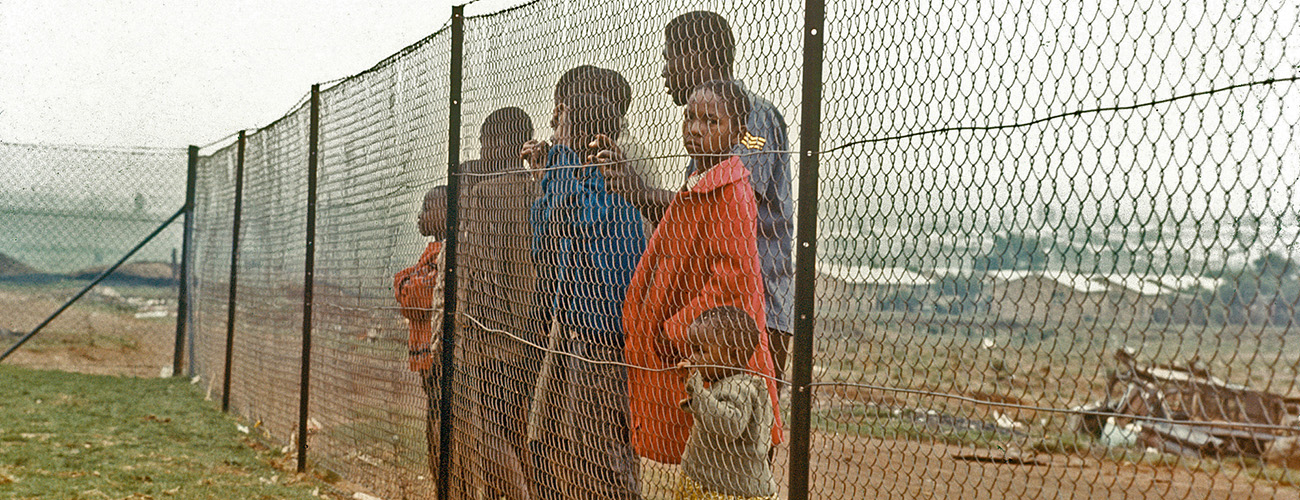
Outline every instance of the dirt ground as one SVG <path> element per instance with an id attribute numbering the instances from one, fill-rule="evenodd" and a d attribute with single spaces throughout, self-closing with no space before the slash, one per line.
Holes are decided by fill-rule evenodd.
<path id="1" fill-rule="evenodd" d="M 815 431 L 810 469 L 813 498 L 843 499 L 982 498 L 1223 499 L 1247 498 L 1300 500 L 1298 489 L 1255 477 L 1230 465 L 1213 472 L 1190 470 L 1187 466 L 1137 463 L 1092 456 L 1038 455 L 1042 466 L 962 459 L 957 456 L 974 454 L 973 448 L 926 441 L 883 439 Z M 101 297 L 70 309 L 45 332 L 4 362 L 20 366 L 76 372 L 152 377 L 171 364 L 175 317 L 136 318 L 110 298 Z M 388 499 L 431 497 L 432 484 L 427 471 L 415 466 L 419 461 L 375 452 L 371 457 L 357 450 L 368 450 L 365 433 L 354 430 L 339 435 L 352 438 L 312 443 L 332 458 L 321 457 L 343 476 L 338 486 Z M 318 405 L 341 398 L 366 407 L 383 405 L 376 398 L 399 400 L 401 406 L 415 407 L 422 397 L 413 378 L 396 358 L 383 360 L 364 376 L 343 377 L 338 386 L 321 381 Z M 62 303 L 62 292 L 0 289 L 0 329 L 26 332 Z M 646 461 L 643 468 L 643 492 L 648 499 L 669 499 L 676 468 Z M 788 473 L 787 448 L 783 445 L 778 451 L 775 468 L 784 498 Z M 321 362 L 384 356 L 357 356 L 350 352 L 333 352 L 329 343 L 322 343 Z M 319 415 L 326 432 L 349 423 L 329 417 L 328 409 Z M 420 436 L 409 434 L 395 427 L 379 433 L 418 443 Z M 358 380 L 387 379 L 386 391 L 364 384 L 352 385 Z M 403 411 L 384 419 L 409 420 L 416 411 Z M 11 333 L 0 336 L 5 347 L 18 337 Z"/>
<path id="2" fill-rule="evenodd" d="M 953 457 L 973 454 L 973 449 L 943 444 L 912 441 L 860 438 L 818 433 L 812 436 L 811 476 L 812 498 L 843 499 L 980 498 L 1203 499 L 1300 499 L 1296 488 L 1278 488 L 1275 484 L 1245 475 L 1226 472 L 1195 472 L 1179 466 L 1157 466 L 1090 457 L 1055 455 L 1038 455 L 1047 465 L 1026 465 L 965 460 Z"/>
<path id="3" fill-rule="evenodd" d="M 47 369 L 92 374 L 158 377 L 163 368 L 170 368 L 174 349 L 175 317 L 135 318 L 133 311 L 114 298 L 95 294 L 82 299 L 86 303 L 74 305 L 3 362 L 9 364 L 37 369 Z M 0 346 L 6 349 L 43 320 L 76 291 L 42 289 L 30 292 L 12 289 L 0 289 L 0 329 Z"/>
<path id="4" fill-rule="evenodd" d="M 1218 500 L 1241 499 L 1300 499 L 1299 490 L 1224 469 L 1219 472 L 1192 471 L 1177 465 L 1162 466 L 1077 456 L 1039 455 L 1045 465 L 1026 465 L 976 461 L 954 458 L 972 454 L 973 449 L 937 443 L 859 437 L 836 434 L 814 433 L 810 470 L 811 498 L 834 500 L 869 499 L 923 499 L 934 498 L 968 499 L 1195 499 Z M 363 484 L 347 484 L 351 488 L 384 498 L 432 498 L 433 484 L 427 472 L 360 465 L 351 472 L 362 472 Z M 670 500 L 678 468 L 644 460 L 642 470 L 642 493 L 647 500 Z M 776 457 L 775 470 L 783 499 L 787 496 L 788 463 L 784 446 Z"/>

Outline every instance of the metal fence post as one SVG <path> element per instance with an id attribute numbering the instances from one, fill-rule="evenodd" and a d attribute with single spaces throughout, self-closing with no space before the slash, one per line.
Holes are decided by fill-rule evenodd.
<path id="1" fill-rule="evenodd" d="M 196 178 L 199 147 L 191 145 L 188 150 L 186 196 L 182 209 L 184 213 L 182 253 L 178 281 L 178 294 L 177 317 L 172 372 L 173 376 L 180 376 L 189 314 L 189 266 L 192 259 L 193 215 L 196 191 Z M 190 365 L 194 364 L 191 358 Z"/>
<path id="2" fill-rule="evenodd" d="M 457 261 L 459 181 L 462 75 L 464 35 L 464 5 L 452 7 L 449 88 L 448 162 L 446 236 L 444 264 L 444 314 L 442 320 L 441 370 L 439 412 L 440 417 L 437 498 L 442 499 L 450 498 L 449 482 L 451 463 L 450 451 L 453 421 L 452 406 L 456 317 Z"/>
<path id="3" fill-rule="evenodd" d="M 796 243 L 795 306 L 792 376 L 793 389 L 792 394 L 789 485 L 788 500 L 806 500 L 809 496 L 810 431 L 811 419 L 811 381 L 815 326 L 816 272 L 818 201 L 824 23 L 824 0 L 805 0 L 805 13 L 800 152 L 798 215 Z"/>
<path id="4" fill-rule="evenodd" d="M 316 84 L 311 87 L 308 160 L 305 262 L 300 380 L 300 392 L 297 453 L 297 472 L 304 472 L 306 468 L 308 413 L 310 381 L 310 363 L 312 328 L 314 267 L 317 196 L 317 181 L 320 111 L 320 85 Z"/>
<path id="5" fill-rule="evenodd" d="M 238 135 L 235 177 L 235 194 L 233 212 L 229 277 L 227 325 L 223 379 L 222 411 L 226 413 L 229 409 L 230 392 L 232 376 L 233 344 L 235 329 L 237 302 L 237 279 L 239 247 L 239 241 L 242 213 L 242 203 L 246 136 L 245 131 L 241 130 Z"/>

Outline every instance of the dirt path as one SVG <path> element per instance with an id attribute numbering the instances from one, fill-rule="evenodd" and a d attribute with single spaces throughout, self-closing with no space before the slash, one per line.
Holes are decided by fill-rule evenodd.
<path id="1" fill-rule="evenodd" d="M 174 343 L 175 317 L 136 319 L 130 311 L 115 310 L 107 304 L 98 302 L 92 297 L 84 304 L 75 305 L 65 312 L 35 337 L 4 361 L 8 364 L 38 369 L 48 369 L 91 374 L 157 377 L 163 367 L 170 367 Z M 46 291 L 26 293 L 0 289 L 0 328 L 17 333 L 7 334 L 0 338 L 0 348 L 6 349 L 24 333 L 31 330 L 62 304 L 65 297 Z"/>
<path id="2" fill-rule="evenodd" d="M 1072 499 L 1300 499 L 1297 489 L 1284 487 L 1240 473 L 1192 471 L 1180 466 L 1155 466 L 1088 457 L 1056 455 L 1038 455 L 1048 465 L 1026 465 L 960 460 L 952 456 L 972 454 L 973 448 L 915 441 L 864 438 L 835 434 L 813 433 L 810 472 L 813 498 L 834 499 L 995 498 Z M 777 473 L 787 477 L 786 469 L 779 465 Z M 777 464 L 786 464 L 783 450 Z"/>

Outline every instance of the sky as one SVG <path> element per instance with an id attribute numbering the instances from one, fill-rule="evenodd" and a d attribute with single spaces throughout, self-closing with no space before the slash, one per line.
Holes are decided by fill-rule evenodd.
<path id="1" fill-rule="evenodd" d="M 1100 0 L 1078 3 L 1013 0 L 977 2 L 934 0 L 863 14 L 850 2 L 835 5 L 828 19 L 827 82 L 824 97 L 823 146 L 950 125 L 998 124 L 1099 106 L 1142 102 L 1260 79 L 1292 77 L 1300 70 L 1300 5 L 1293 0 L 1251 0 L 1159 7 L 1152 0 Z M 0 141 L 177 147 L 215 142 L 240 129 L 262 127 L 281 116 L 307 94 L 310 85 L 355 74 L 442 27 L 451 15 L 449 0 L 378 0 L 361 9 L 338 0 L 277 0 L 221 2 L 0 0 Z M 1009 198 L 1107 217 L 1191 212 L 1196 217 L 1274 213 L 1300 202 L 1300 84 L 1278 84 L 1187 100 L 1134 112 L 1106 113 L 992 134 L 945 134 L 857 147 L 825 158 L 826 178 L 845 177 L 828 197 L 857 198 L 868 212 L 948 214 L 958 206 L 986 208 Z M 703 3 L 734 18 L 742 48 L 737 71 L 748 83 L 781 107 L 796 139 L 799 102 L 798 9 L 744 9 L 744 0 Z M 656 39 L 632 40 L 620 46 L 600 32 L 570 40 L 546 70 L 556 74 L 565 65 L 594 62 L 623 70 L 636 87 L 638 120 L 657 127 L 642 136 L 675 147 L 675 110 L 662 94 Z M 660 25 L 669 10 L 695 8 L 702 2 L 660 1 L 653 22 L 634 9 L 614 10 L 622 21 Z M 527 0 L 484 0 L 469 6 L 469 14 L 492 12 Z M 915 196 L 927 187 L 946 184 L 962 188 L 940 191 L 948 196 Z M 588 11 L 580 2 L 561 3 L 579 17 Z"/>
<path id="2" fill-rule="evenodd" d="M 135 0 L 3 0 L 0 9 L 0 142 L 167 147 L 208 144 L 240 129 L 260 127 L 279 117 L 309 92 L 310 86 L 360 72 L 442 27 L 451 16 L 451 0 L 376 0 L 364 3 L 335 0 L 240 0 L 221 2 Z M 522 2 L 488 0 L 469 7 L 470 14 L 490 11 Z"/>

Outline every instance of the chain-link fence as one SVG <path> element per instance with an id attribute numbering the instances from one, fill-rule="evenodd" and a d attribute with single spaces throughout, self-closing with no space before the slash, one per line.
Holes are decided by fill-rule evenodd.
<path id="1" fill-rule="evenodd" d="M 382 498 L 432 498 L 442 486 L 451 498 L 703 498 L 701 490 L 747 497 L 1294 498 L 1300 409 L 1296 333 L 1300 223 L 1294 186 L 1300 173 L 1300 50 L 1294 34 L 1300 7 L 1280 0 L 1218 6 L 1017 2 L 865 4 L 685 2 L 591 6 L 542 0 L 497 13 L 463 18 L 357 76 L 323 86 L 283 119 L 199 156 L 194 228 L 192 361 L 208 390 L 284 445 L 305 444 L 308 458 Z"/>
<path id="2" fill-rule="evenodd" d="M 109 147 L 10 143 L 0 142 L 0 311 L 0 340 L 8 351 L 39 326 L 46 332 L 16 356 L 16 362 L 29 366 L 98 372 L 156 376 L 172 366 L 182 225 L 169 223 L 183 206 L 186 175 L 184 149 Z M 77 307 L 51 321 L 47 319 L 62 303 L 129 254 L 138 245 L 142 245 L 105 280 L 105 285 L 93 290 L 87 307 Z"/>
<path id="3" fill-rule="evenodd" d="M 29 274 L 81 275 L 108 267 L 182 206 L 184 196 L 185 162 L 183 149 L 127 148 L 0 143 L 0 182 L 4 187 L 0 194 L 0 208 L 4 224 L 0 250 L 7 258 L 5 275 Z M 159 244 L 143 248 L 133 260 L 171 264 L 173 250 L 181 247 L 179 228 L 173 228 L 159 238 Z"/>

